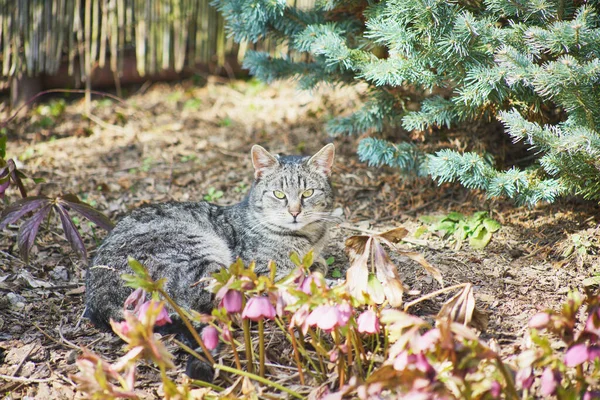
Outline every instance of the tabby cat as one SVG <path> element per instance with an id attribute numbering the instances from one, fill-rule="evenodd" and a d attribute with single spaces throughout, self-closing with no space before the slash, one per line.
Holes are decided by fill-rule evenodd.
<path id="1" fill-rule="evenodd" d="M 255 180 L 245 199 L 240 203 L 230 206 L 220 206 L 204 202 L 170 202 L 145 206 L 135 210 L 120 221 L 102 243 L 88 269 L 86 279 L 86 315 L 96 326 L 108 328 L 110 319 L 122 320 L 123 303 L 133 289 L 124 286 L 120 274 L 131 272 L 127 262 L 128 255 L 135 258 L 147 267 L 153 279 L 166 278 L 165 290 L 182 307 L 209 314 L 213 306 L 212 294 L 193 284 L 224 266 L 228 266 L 239 257 L 246 263 L 256 260 L 256 273 L 268 274 L 268 261 L 276 261 L 279 278 L 295 268 L 288 257 L 292 251 L 303 254 L 313 249 L 317 257 L 326 243 L 333 201 L 330 177 L 335 152 L 333 144 L 328 144 L 312 157 L 292 156 L 274 156 L 258 145 L 253 146 L 251 153 Z M 165 326 L 175 332 L 185 328 L 173 318 L 174 324 Z"/>

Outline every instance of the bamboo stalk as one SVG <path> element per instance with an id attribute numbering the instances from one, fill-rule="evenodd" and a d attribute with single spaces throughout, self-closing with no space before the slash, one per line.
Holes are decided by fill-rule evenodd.
<path id="1" fill-rule="evenodd" d="M 98 58 L 98 64 L 101 69 L 105 66 L 106 58 L 107 47 L 106 47 L 108 39 L 108 33 L 110 28 L 109 23 L 109 15 L 111 14 L 108 5 L 108 0 L 102 0 L 102 5 L 100 13 L 102 17 L 100 27 L 100 48 Z"/>
<path id="2" fill-rule="evenodd" d="M 92 15 L 92 0 L 85 0 L 85 15 L 84 19 L 85 29 L 85 53 L 84 57 L 85 61 L 84 65 L 85 67 L 85 99 L 85 113 L 90 116 L 91 112 L 91 66 L 92 62 L 91 57 L 91 49 L 92 23 L 91 19 Z"/>

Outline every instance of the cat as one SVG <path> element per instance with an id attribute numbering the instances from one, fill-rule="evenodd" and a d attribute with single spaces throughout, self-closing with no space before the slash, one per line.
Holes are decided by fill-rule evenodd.
<path id="1" fill-rule="evenodd" d="M 110 319 L 118 321 L 123 319 L 123 303 L 133 289 L 126 287 L 120 275 L 131 272 L 126 259 L 131 256 L 147 267 L 153 279 L 166 278 L 164 289 L 182 307 L 204 313 L 210 313 L 214 305 L 212 294 L 193 284 L 241 258 L 245 264 L 255 261 L 257 274 L 269 274 L 268 263 L 272 259 L 277 265 L 277 277 L 284 277 L 296 267 L 290 260 L 290 253 L 294 251 L 302 255 L 313 249 L 316 260 L 326 244 L 329 226 L 332 220 L 333 196 L 330 179 L 335 151 L 333 144 L 328 144 L 311 157 L 293 156 L 273 156 L 261 146 L 255 144 L 251 150 L 251 158 L 254 169 L 254 181 L 245 199 L 240 203 L 229 206 L 220 206 L 205 202 L 171 202 L 142 206 L 120 220 L 98 249 L 87 271 L 86 278 L 86 316 L 98 327 L 108 329 Z M 212 380 L 205 366 L 192 366 L 188 363 L 188 374 L 197 379 Z M 173 314 L 174 324 L 165 326 L 166 334 L 186 329 Z M 321 261 L 321 272 L 326 272 L 326 264 Z"/>

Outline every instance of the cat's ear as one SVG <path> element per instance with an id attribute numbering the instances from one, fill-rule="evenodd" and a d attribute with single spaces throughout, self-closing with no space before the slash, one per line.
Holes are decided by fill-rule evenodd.
<path id="1" fill-rule="evenodd" d="M 310 159 L 307 164 L 309 166 L 313 168 L 326 176 L 330 176 L 333 164 L 335 152 L 335 148 L 333 144 L 330 143 L 325 146 L 318 152 L 313 156 Z"/>
<path id="2" fill-rule="evenodd" d="M 255 171 L 255 179 L 259 179 L 263 173 L 267 170 L 275 167 L 279 165 L 278 160 L 265 149 L 259 145 L 254 145 L 251 150 L 252 161 Z"/>

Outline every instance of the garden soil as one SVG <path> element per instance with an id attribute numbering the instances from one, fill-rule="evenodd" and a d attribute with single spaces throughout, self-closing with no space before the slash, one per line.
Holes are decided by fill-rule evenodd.
<path id="1" fill-rule="evenodd" d="M 296 91 L 293 81 L 267 85 L 251 81 L 231 81 L 213 77 L 201 77 L 173 84 L 155 83 L 129 89 L 121 101 L 97 95 L 91 103 L 91 117 L 84 117 L 86 107 L 79 95 L 70 94 L 63 106 L 59 97 L 46 98 L 8 125 L 8 154 L 28 177 L 43 178 L 41 183 L 25 180 L 30 195 L 54 196 L 72 192 L 116 221 L 133 208 L 150 202 L 202 200 L 206 196 L 222 206 L 240 201 L 251 185 L 253 173 L 249 153 L 255 142 L 278 154 L 312 154 L 328 142 L 336 143 L 336 162 L 333 174 L 337 211 L 344 219 L 335 227 L 324 257 L 331 257 L 333 275 L 343 277 L 349 264 L 343 247 L 346 237 L 403 226 L 410 232 L 400 248 L 421 253 L 443 276 L 445 286 L 471 282 L 479 310 L 487 315 L 487 327 L 480 335 L 506 355 L 517 354 L 527 337 L 527 321 L 534 313 L 547 308 L 558 309 L 569 291 L 597 286 L 600 207 L 596 203 L 569 199 L 525 209 L 503 199 L 488 199 L 483 193 L 466 190 L 456 184 L 439 185 L 426 179 L 401 178 L 394 169 L 369 167 L 355 155 L 360 137 L 329 137 L 325 131 L 326 120 L 359 107 L 363 88 L 323 88 L 309 92 Z M 4 398 L 69 399 L 78 397 L 71 376 L 77 373 L 76 360 L 83 346 L 112 361 L 123 354 L 123 342 L 113 334 L 96 330 L 82 315 L 84 310 L 84 280 L 86 263 L 71 250 L 56 216 L 43 225 L 28 263 L 21 260 L 17 246 L 18 224 L 0 232 L 0 393 Z M 483 210 L 502 225 L 486 248 L 478 250 L 435 232 L 425 232 L 427 216 L 444 216 L 453 211 L 469 215 Z M 416 262 L 391 252 L 406 288 L 405 301 L 409 302 L 441 288 Z M 141 398 L 160 397 L 159 372 L 147 364 L 138 368 L 137 390 Z M 270 343 L 271 366 L 268 373 L 285 386 L 299 385 L 292 369 L 276 363 L 277 341 Z M 74 214 L 90 257 L 106 233 Z M 431 320 L 453 292 L 447 292 L 412 306 L 409 311 Z M 445 133 L 448 146 L 478 148 L 457 131 Z M 495 124 L 479 124 L 468 128 L 479 132 L 479 137 L 493 137 L 498 129 Z M 178 370 L 170 372 L 174 379 L 181 379 L 184 356 L 178 351 Z M 408 133 L 390 131 L 385 134 L 398 141 Z M 17 190 L 8 190 L 7 202 L 19 199 Z M 427 134 L 441 134 L 436 130 L 411 139 L 427 141 Z M 0 108 L 0 119 L 7 120 L 10 111 Z M 175 351 L 177 346 L 169 341 L 169 348 Z M 224 354 L 221 362 L 232 361 Z M 311 389 L 297 389 L 306 394 Z"/>

